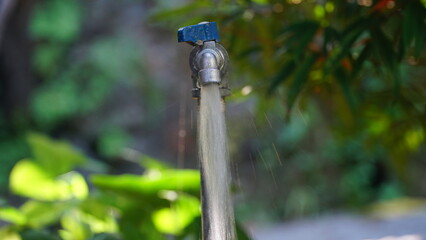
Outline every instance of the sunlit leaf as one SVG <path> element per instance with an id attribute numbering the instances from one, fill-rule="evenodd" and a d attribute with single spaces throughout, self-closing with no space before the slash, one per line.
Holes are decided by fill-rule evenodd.
<path id="1" fill-rule="evenodd" d="M 81 215 L 76 210 L 70 212 L 62 217 L 60 222 L 63 229 L 59 231 L 60 236 L 65 240 L 84 240 L 88 239 L 91 234 L 91 230 L 89 225 L 83 222 L 82 223 Z"/>
<path id="2" fill-rule="evenodd" d="M 83 164 L 85 161 L 85 156 L 73 148 L 72 146 L 65 142 L 59 141 L 54 141 L 43 135 L 38 134 L 34 133 L 29 133 L 27 139 L 29 144 L 33 152 L 34 159 L 37 164 L 48 174 L 52 176 L 56 176 L 67 172 L 73 169 L 77 165 Z"/>
<path id="3" fill-rule="evenodd" d="M 26 221 L 26 216 L 18 209 L 11 207 L 7 207 L 3 208 L 0 208 L 0 219 L 4 221 L 10 222 L 15 224 L 20 225 L 24 224 Z"/>
<path id="4" fill-rule="evenodd" d="M 17 231 L 12 228 L 8 226 L 0 229 L 0 239 L 5 240 L 22 240 Z"/>
<path id="5" fill-rule="evenodd" d="M 325 9 L 322 5 L 318 4 L 319 5 L 315 5 L 314 10 L 314 14 L 316 18 L 321 19 L 325 16 Z"/>
<path id="6" fill-rule="evenodd" d="M 71 172 L 56 179 L 52 178 L 47 172 L 33 161 L 29 160 L 22 160 L 16 164 L 10 175 L 10 186 L 12 191 L 17 194 L 35 199 L 48 201 L 63 200 L 74 198 L 81 199 L 85 198 L 88 194 L 88 188 L 83 177 L 79 174 L 75 172 Z"/>
<path id="7" fill-rule="evenodd" d="M 156 196 L 161 191 L 167 190 L 191 192 L 192 193 L 197 194 L 200 188 L 200 175 L 198 171 L 194 170 L 172 170 L 156 171 L 154 170 L 145 175 L 141 176 L 130 175 L 126 174 L 118 176 L 98 175 L 92 175 L 92 183 L 103 189 L 121 191 L 146 196 Z"/>
<path id="8" fill-rule="evenodd" d="M 410 150 L 414 151 L 418 149 L 423 142 L 424 144 L 425 136 L 423 130 L 423 129 L 418 127 L 418 128 L 408 130 L 405 134 L 405 141 L 406 145 Z"/>
<path id="9" fill-rule="evenodd" d="M 51 203 L 36 201 L 28 201 L 20 207 L 21 212 L 26 216 L 28 220 L 27 222 L 28 226 L 36 228 L 40 228 L 57 222 L 62 215 L 63 214 L 72 207 L 72 203 L 66 202 L 59 202 Z"/>
<path id="10" fill-rule="evenodd" d="M 172 202 L 170 208 L 165 208 L 155 211 L 152 215 L 152 219 L 155 226 L 158 230 L 164 233 L 173 234 L 178 234 L 182 232 L 184 228 L 188 226 L 196 217 L 200 215 L 200 204 L 198 199 L 194 197 L 185 195 L 180 195 L 176 201 Z"/>

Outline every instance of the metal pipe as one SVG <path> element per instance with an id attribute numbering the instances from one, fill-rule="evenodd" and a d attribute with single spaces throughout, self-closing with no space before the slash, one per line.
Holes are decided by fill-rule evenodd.
<path id="1" fill-rule="evenodd" d="M 215 23 L 201 23 L 201 24 L 185 27 L 178 30 L 178 36 L 179 42 L 187 42 L 194 46 L 190 56 L 190 66 L 192 71 L 193 87 L 192 96 L 200 101 L 201 94 L 200 94 L 202 86 L 217 84 L 222 98 L 230 95 L 230 91 L 227 82 L 224 78 L 227 70 L 229 59 L 227 52 L 221 45 L 216 42 L 219 40 Z M 210 177 L 213 169 L 226 172 L 229 170 L 225 167 L 224 169 L 212 167 L 211 163 L 205 162 L 220 159 L 204 159 L 203 154 L 200 154 L 201 158 L 201 190 L 202 212 L 202 240 L 235 240 L 234 224 L 232 206 L 230 205 L 229 192 L 227 186 L 215 186 L 224 190 L 219 192 L 225 193 L 223 199 L 215 197 L 208 189 L 212 190 L 212 185 L 220 185 L 223 181 L 216 181 Z M 218 201 L 226 203 L 225 205 L 221 205 Z M 227 220 L 226 216 L 233 216 Z M 226 157 L 224 157 L 223 161 L 226 161 Z M 222 155 L 226 156 L 227 152 Z M 224 149 L 226 152 L 226 145 Z"/>

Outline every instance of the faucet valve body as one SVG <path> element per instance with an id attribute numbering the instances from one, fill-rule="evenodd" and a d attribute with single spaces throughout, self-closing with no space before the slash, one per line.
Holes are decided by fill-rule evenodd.
<path id="1" fill-rule="evenodd" d="M 186 42 L 194 46 L 189 58 L 190 67 L 192 71 L 193 88 L 192 93 L 193 98 L 198 99 L 200 98 L 200 89 L 202 85 L 217 84 L 218 83 L 222 98 L 228 96 L 232 93 L 228 87 L 228 83 L 225 77 L 229 63 L 229 56 L 225 49 L 218 43 L 220 40 L 215 22 L 204 22 L 199 24 L 181 28 L 178 31 L 178 42 Z"/>

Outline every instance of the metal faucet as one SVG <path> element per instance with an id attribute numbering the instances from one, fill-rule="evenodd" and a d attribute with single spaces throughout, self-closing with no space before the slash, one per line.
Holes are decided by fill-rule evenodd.
<path id="1" fill-rule="evenodd" d="M 218 85 L 222 99 L 223 98 L 230 95 L 230 90 L 228 87 L 228 82 L 224 79 L 229 63 L 229 58 L 225 49 L 218 43 L 220 40 L 215 22 L 203 22 L 199 24 L 185 27 L 178 29 L 178 42 L 186 42 L 194 46 L 190 56 L 189 62 L 192 73 L 193 88 L 192 91 L 192 97 L 200 101 L 202 86 L 215 84 Z M 211 188 L 207 189 L 206 176 L 210 175 L 203 166 L 206 163 L 201 156 L 201 191 L 202 213 L 202 240 L 235 240 L 235 226 L 232 208 L 224 206 L 218 205 L 218 202 L 212 202 L 216 199 L 211 194 Z M 225 202 L 231 200 L 226 198 L 221 200 Z M 218 186 L 219 188 L 223 187 L 227 188 L 229 186 Z M 224 192 L 230 189 L 223 189 Z M 221 171 L 228 169 L 218 169 Z"/>
<path id="2" fill-rule="evenodd" d="M 223 46 L 219 44 L 220 38 L 218 32 L 216 22 L 201 22 L 200 24 L 183 27 L 178 30 L 178 42 L 184 42 L 188 43 L 194 47 L 190 55 L 189 62 L 192 73 L 193 86 L 192 93 L 192 97 L 196 99 L 200 99 L 200 85 L 218 84 L 221 94 L 223 98 L 231 94 L 227 80 L 224 78 L 229 64 L 229 57 L 227 52 Z"/>

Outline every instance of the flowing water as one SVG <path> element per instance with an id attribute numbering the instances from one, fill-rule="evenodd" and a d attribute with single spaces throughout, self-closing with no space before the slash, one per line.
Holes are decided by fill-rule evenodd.
<path id="1" fill-rule="evenodd" d="M 230 197 L 230 174 L 228 162 L 227 139 L 224 110 L 218 85 L 214 84 L 202 86 L 201 90 L 199 128 L 199 153 L 201 161 L 202 180 L 203 218 L 203 240 L 235 240 L 235 226 L 233 209 Z"/>

